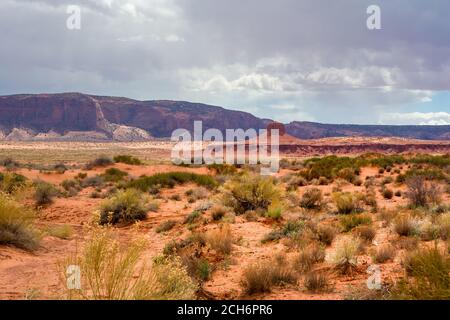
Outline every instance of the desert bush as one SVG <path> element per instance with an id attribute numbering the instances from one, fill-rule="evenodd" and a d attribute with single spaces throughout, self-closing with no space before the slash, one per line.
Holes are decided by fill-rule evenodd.
<path id="1" fill-rule="evenodd" d="M 20 164 L 14 160 L 10 157 L 5 157 L 7 158 L 0 159 L 0 166 L 4 166 L 5 168 L 9 170 L 14 169 L 20 167 Z"/>
<path id="2" fill-rule="evenodd" d="M 187 215 L 186 216 L 183 222 L 185 224 L 191 224 L 197 221 L 201 218 L 202 214 L 202 212 L 197 210 L 194 210 L 194 211 Z"/>
<path id="3" fill-rule="evenodd" d="M 335 228 L 331 226 L 320 224 L 317 228 L 316 232 L 318 237 L 318 240 L 322 243 L 326 245 L 331 245 L 335 237 L 337 232 Z"/>
<path id="4" fill-rule="evenodd" d="M 366 214 L 348 214 L 350 215 L 345 215 L 340 217 L 340 223 L 344 232 L 347 232 L 361 225 L 368 225 L 372 224 L 372 220 L 370 216 Z"/>
<path id="5" fill-rule="evenodd" d="M 415 208 L 420 207 L 427 207 L 429 203 L 438 204 L 440 201 L 440 195 L 439 188 L 436 184 L 428 185 L 423 177 L 417 176 L 409 178 L 406 182 L 408 189 L 406 196 L 409 200 L 410 206 Z"/>
<path id="6" fill-rule="evenodd" d="M 294 238 L 299 236 L 303 231 L 305 227 L 305 225 L 303 221 L 299 220 L 290 220 L 279 229 L 271 231 L 270 233 L 266 235 L 262 241 L 263 243 L 273 241 L 279 240 L 283 238 Z"/>
<path id="7" fill-rule="evenodd" d="M 107 231 L 97 230 L 85 246 L 80 256 L 69 257 L 63 264 L 62 269 L 64 274 L 63 281 L 67 283 L 66 270 L 71 265 L 77 265 L 81 267 L 82 281 L 81 290 L 69 290 L 68 299 L 118 300 L 165 300 L 194 299 L 197 286 L 189 276 L 177 257 L 155 257 L 151 268 L 141 263 L 144 258 L 145 242 L 141 240 L 135 240 L 125 246 L 121 246 Z"/>
<path id="8" fill-rule="evenodd" d="M 386 245 L 379 246 L 376 250 L 373 259 L 376 263 L 383 263 L 394 258 L 395 254 L 395 249 L 392 245 L 388 244 L 384 244 Z"/>
<path id="9" fill-rule="evenodd" d="M 308 184 L 307 180 L 303 177 L 298 175 L 292 175 L 288 181 L 287 182 L 287 190 L 292 191 L 297 190 L 299 186 L 300 187 L 308 185 Z"/>
<path id="10" fill-rule="evenodd" d="M 94 168 L 99 167 L 103 167 L 108 166 L 113 164 L 113 160 L 110 158 L 106 156 L 99 156 L 99 157 L 89 162 L 85 165 L 85 169 L 87 170 L 91 170 Z"/>
<path id="11" fill-rule="evenodd" d="M 206 240 L 209 245 L 217 252 L 223 254 L 230 254 L 232 250 L 233 238 L 230 226 L 228 224 L 224 224 L 218 229 L 208 231 L 206 235 Z"/>
<path id="12" fill-rule="evenodd" d="M 27 181 L 27 178 L 22 175 L 14 173 L 1 173 L 0 171 L 0 191 L 3 192 L 10 194 L 25 186 Z"/>
<path id="13" fill-rule="evenodd" d="M 310 271 L 314 264 L 324 261 L 325 257 L 325 251 L 323 247 L 313 242 L 312 244 L 300 250 L 300 251 L 294 259 L 293 263 L 295 269 L 301 272 L 305 272 Z"/>
<path id="14" fill-rule="evenodd" d="M 439 226 L 439 233 L 441 238 L 445 241 L 450 239 L 450 213 L 444 213 L 446 214 L 442 214 L 438 219 L 437 223 Z"/>
<path id="15" fill-rule="evenodd" d="M 402 214 L 395 218 L 393 222 L 393 226 L 394 230 L 398 235 L 403 236 L 414 236 L 418 234 L 419 233 L 417 221 L 413 219 L 410 215 L 406 214 Z"/>
<path id="16" fill-rule="evenodd" d="M 78 190 L 80 186 L 78 181 L 74 180 L 65 179 L 61 184 L 61 186 L 64 190 L 69 191 L 73 189 L 74 190 Z"/>
<path id="17" fill-rule="evenodd" d="M 273 286 L 284 284 L 296 284 L 298 279 L 297 275 L 285 260 L 285 257 L 282 256 L 273 258 L 269 261 L 261 262 L 250 265 L 244 269 L 241 283 L 246 293 L 250 294 L 270 292 Z"/>
<path id="18" fill-rule="evenodd" d="M 99 187 L 103 186 L 104 182 L 103 178 L 100 176 L 93 176 L 91 177 L 85 177 L 82 181 L 81 179 L 81 183 L 80 183 L 83 188 L 90 187 Z"/>
<path id="19" fill-rule="evenodd" d="M 226 207 L 220 205 L 216 205 L 212 207 L 211 212 L 211 216 L 214 221 L 218 221 L 222 219 L 226 214 L 228 211 Z"/>
<path id="20" fill-rule="evenodd" d="M 224 204 L 234 209 L 236 214 L 243 214 L 247 211 L 258 210 L 267 210 L 272 203 L 280 203 L 281 190 L 274 184 L 273 178 L 267 177 L 262 177 L 258 175 L 251 175 L 247 174 L 226 183 L 225 187 Z"/>
<path id="21" fill-rule="evenodd" d="M 302 196 L 301 200 L 300 201 L 300 206 L 307 209 L 313 209 L 318 208 L 322 206 L 323 196 L 321 190 L 316 188 L 310 188 L 312 189 L 307 189 Z"/>
<path id="22" fill-rule="evenodd" d="M 73 234 L 74 230 L 73 229 L 70 225 L 64 224 L 65 225 L 60 225 L 49 227 L 47 230 L 48 234 L 54 237 L 56 237 L 62 239 L 70 239 Z"/>
<path id="23" fill-rule="evenodd" d="M 118 155 L 113 158 L 114 162 L 118 163 L 122 163 L 130 165 L 140 165 L 142 164 L 141 160 L 137 158 L 130 155 Z"/>
<path id="24" fill-rule="evenodd" d="M 204 187 L 197 187 L 199 188 L 192 189 L 188 196 L 188 201 L 191 203 L 195 202 L 199 200 L 207 198 L 209 195 L 209 191 Z"/>
<path id="25" fill-rule="evenodd" d="M 132 181 L 127 184 L 127 188 L 135 188 L 140 190 L 144 192 L 148 192 L 153 187 L 157 186 L 160 188 L 172 188 L 176 185 L 191 182 L 195 183 L 200 186 L 203 186 L 207 188 L 212 188 L 217 186 L 217 182 L 211 176 L 192 173 L 180 172 L 169 172 L 167 173 L 159 173 L 148 177 L 144 176 Z"/>
<path id="26" fill-rule="evenodd" d="M 58 194 L 58 190 L 51 184 L 47 183 L 43 181 L 38 181 L 34 183 L 35 190 L 34 195 L 35 204 L 38 206 L 45 205 L 49 204 L 53 202 L 53 198 Z"/>
<path id="27" fill-rule="evenodd" d="M 349 238 L 344 238 L 337 244 L 336 249 L 334 253 L 331 258 L 331 260 L 334 264 L 337 271 L 338 271 L 342 274 L 352 274 L 356 270 L 357 262 L 356 257 L 360 244 L 356 238 L 348 237 Z"/>
<path id="28" fill-rule="evenodd" d="M 355 231 L 358 236 L 358 237 L 367 242 L 371 242 L 375 237 L 376 235 L 376 231 L 373 227 L 364 225 L 365 226 L 358 226 Z"/>
<path id="29" fill-rule="evenodd" d="M 128 176 L 128 173 L 123 171 L 116 168 L 110 168 L 106 170 L 105 171 L 101 176 L 102 177 L 104 181 L 111 182 L 118 182 L 122 180 L 127 176 Z"/>
<path id="30" fill-rule="evenodd" d="M 313 271 L 315 272 L 310 272 L 306 274 L 304 278 L 303 283 L 306 289 L 310 292 L 315 293 L 326 292 L 330 290 L 330 285 L 328 277 L 326 273 L 317 271 Z"/>
<path id="31" fill-rule="evenodd" d="M 439 238 L 440 236 L 440 226 L 437 225 L 428 220 L 421 223 L 419 230 L 420 228 L 420 236 L 422 240 L 427 241 L 435 240 Z"/>
<path id="32" fill-rule="evenodd" d="M 305 164 L 307 168 L 303 173 L 303 174 L 308 180 L 317 179 L 324 177 L 331 180 L 337 177 L 341 171 L 341 177 L 343 176 L 347 177 L 348 172 L 350 179 L 354 175 L 358 173 L 360 168 L 360 160 L 348 157 L 326 156 L 328 157 L 317 158 L 313 158 L 306 160 Z M 345 169 L 350 169 L 348 170 L 342 171 Z"/>
<path id="33" fill-rule="evenodd" d="M 100 208 L 100 224 L 107 224 L 130 223 L 145 219 L 147 215 L 147 209 L 145 206 L 145 200 L 143 196 L 139 191 L 132 189 L 118 191 L 112 198 L 111 198 L 104 201 Z"/>
<path id="34" fill-rule="evenodd" d="M 174 194 L 170 196 L 169 199 L 175 201 L 181 201 L 181 196 L 178 194 Z"/>
<path id="35" fill-rule="evenodd" d="M 362 197 L 359 196 L 348 192 L 336 192 L 331 195 L 338 211 L 338 213 L 343 214 L 348 214 L 353 213 L 359 211 L 361 211 L 361 201 Z"/>
<path id="36" fill-rule="evenodd" d="M 399 190 L 398 189 L 395 193 L 396 198 L 397 197 L 401 197 L 402 196 L 402 192 Z"/>
<path id="37" fill-rule="evenodd" d="M 208 165 L 207 168 L 212 171 L 217 175 L 232 175 L 236 173 L 238 171 L 237 170 L 236 166 L 227 164 L 210 164 L 212 165 Z"/>
<path id="38" fill-rule="evenodd" d="M 35 228 L 32 226 L 35 216 L 31 210 L 23 206 L 11 198 L 7 195 L 0 193 L 0 244 L 5 245 L 11 245 L 28 250 L 34 250 L 38 248 L 39 244 L 39 235 Z"/>
<path id="39" fill-rule="evenodd" d="M 355 175 L 355 170 L 350 168 L 343 168 L 337 173 L 337 177 L 345 180 L 351 183 L 354 183 L 357 178 L 356 173 Z"/>
<path id="40" fill-rule="evenodd" d="M 422 249 L 408 254 L 405 259 L 404 265 L 407 276 L 397 284 L 394 293 L 394 298 L 417 300 L 450 300 L 450 260 L 448 254 L 442 252 L 436 247 L 429 249 Z"/>
<path id="41" fill-rule="evenodd" d="M 176 221 L 172 220 L 168 220 L 168 221 L 163 222 L 157 226 L 158 227 L 154 230 L 158 233 L 166 232 L 170 230 L 176 225 Z"/>
<path id="42" fill-rule="evenodd" d="M 394 194 L 392 190 L 388 188 L 384 187 L 383 189 L 382 187 L 382 196 L 386 199 L 392 199 Z"/>

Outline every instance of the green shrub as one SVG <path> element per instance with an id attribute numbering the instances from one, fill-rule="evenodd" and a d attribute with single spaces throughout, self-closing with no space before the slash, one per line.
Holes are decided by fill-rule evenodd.
<path id="1" fill-rule="evenodd" d="M 215 173 L 215 174 L 220 175 L 232 175 L 236 173 L 237 172 L 237 168 L 233 165 L 225 164 L 210 164 L 212 165 L 208 165 L 207 168 Z"/>
<path id="2" fill-rule="evenodd" d="M 66 271 L 68 266 L 77 265 L 81 267 L 82 279 L 81 290 L 69 290 L 68 299 L 118 300 L 179 300 L 195 298 L 195 293 L 198 287 L 189 276 L 185 268 L 177 257 L 167 257 L 159 256 L 153 259 L 151 268 L 141 262 L 145 260 L 144 252 L 146 247 L 144 240 L 134 240 L 125 246 L 120 246 L 118 241 L 113 239 L 108 232 L 98 229 L 84 247 L 82 253 L 78 256 L 69 257 L 62 266 L 64 276 L 62 281 L 66 282 Z"/>
<path id="3" fill-rule="evenodd" d="M 359 195 L 346 192 L 336 192 L 331 195 L 338 211 L 338 213 L 343 214 L 348 214 L 356 212 L 361 211 L 361 199 L 364 197 Z"/>
<path id="4" fill-rule="evenodd" d="M 439 249 L 435 248 L 419 250 L 409 254 L 405 259 L 404 264 L 407 275 L 403 280 L 398 283 L 394 291 L 394 298 L 417 300 L 450 300 L 450 260 L 448 254 L 441 253 Z"/>
<path id="5" fill-rule="evenodd" d="M 151 188 L 156 186 L 160 187 L 164 187 L 173 188 L 177 184 L 182 184 L 190 182 L 196 183 L 197 185 L 206 187 L 211 188 L 217 186 L 217 182 L 215 181 L 213 177 L 206 175 L 201 175 L 193 173 L 179 172 L 171 172 L 167 173 L 160 173 L 147 177 L 142 177 L 138 179 L 131 181 L 127 184 L 127 188 L 133 188 L 138 189 L 144 192 L 149 192 Z"/>
<path id="6" fill-rule="evenodd" d="M 194 211 L 186 216 L 183 223 L 186 224 L 191 224 L 197 221 L 202 216 L 202 212 L 197 210 Z"/>
<path id="7" fill-rule="evenodd" d="M 281 191 L 274 183 L 273 179 L 269 177 L 262 177 L 258 175 L 244 175 L 226 183 L 224 187 L 225 189 L 224 201 L 226 206 L 233 208 L 236 214 L 243 214 L 247 211 L 258 210 L 262 210 L 267 211 L 271 205 L 280 203 Z"/>
<path id="8" fill-rule="evenodd" d="M 35 188 L 34 196 L 35 204 L 39 206 L 49 204 L 53 202 L 53 198 L 58 194 L 58 192 L 54 186 L 48 183 L 42 181 L 34 182 Z"/>
<path id="9" fill-rule="evenodd" d="M 320 189 L 316 188 L 310 188 L 312 189 L 307 189 L 302 196 L 302 197 L 300 201 L 300 206 L 307 209 L 312 209 L 319 208 L 322 206 L 323 198 L 322 192 Z"/>
<path id="10" fill-rule="evenodd" d="M 18 203 L 7 195 L 0 193 L 0 244 L 5 245 L 11 245 L 28 250 L 34 250 L 38 248 L 39 244 L 39 235 L 32 225 L 35 217 L 34 213 L 30 210 Z"/>
<path id="11" fill-rule="evenodd" d="M 262 241 L 263 243 L 273 241 L 279 240 L 283 238 L 293 238 L 297 237 L 302 233 L 305 228 L 305 225 L 303 221 L 299 220 L 289 220 L 286 224 L 281 227 L 280 229 L 271 231 L 270 233 L 266 235 Z"/>
<path id="12" fill-rule="evenodd" d="M 74 230 L 73 229 L 70 225 L 56 225 L 58 226 L 49 227 L 47 230 L 48 234 L 54 237 L 56 237 L 62 239 L 70 239 L 73 234 Z"/>
<path id="13" fill-rule="evenodd" d="M 10 194 L 13 193 L 20 188 L 25 186 L 27 181 L 27 178 L 22 175 L 14 173 L 1 173 L 0 171 L 0 191 Z"/>
<path id="14" fill-rule="evenodd" d="M 145 201 L 143 195 L 138 191 L 134 189 L 120 190 L 111 198 L 103 202 L 100 208 L 100 224 L 107 224 L 130 223 L 145 219 L 147 215 L 147 209 L 145 206 Z"/>
<path id="15" fill-rule="evenodd" d="M 105 170 L 104 174 L 101 175 L 104 181 L 111 182 L 118 182 L 122 180 L 127 176 L 128 176 L 128 173 L 123 171 L 116 168 L 110 168 L 106 170 Z"/>
<path id="16" fill-rule="evenodd" d="M 122 163 L 130 165 L 140 165 L 142 164 L 141 160 L 137 158 L 130 155 L 118 155 L 113 158 L 114 162 L 118 163 Z"/>
<path id="17" fill-rule="evenodd" d="M 366 214 L 348 214 L 350 215 L 345 215 L 341 217 L 340 218 L 340 223 L 344 232 L 346 232 L 350 231 L 354 228 L 361 225 L 369 225 L 373 222 L 370 216 Z"/>

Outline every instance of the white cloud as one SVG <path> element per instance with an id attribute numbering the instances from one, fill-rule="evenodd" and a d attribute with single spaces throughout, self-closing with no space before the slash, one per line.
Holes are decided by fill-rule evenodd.
<path id="1" fill-rule="evenodd" d="M 450 125 L 450 113 L 444 112 L 431 112 L 427 113 L 415 112 L 410 113 L 387 113 L 380 116 L 380 124 L 393 124 L 416 125 Z"/>

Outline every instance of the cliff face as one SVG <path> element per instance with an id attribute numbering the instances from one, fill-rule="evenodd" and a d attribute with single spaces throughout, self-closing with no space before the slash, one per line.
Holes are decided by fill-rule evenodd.
<path id="1" fill-rule="evenodd" d="M 264 128 L 273 121 L 258 118 L 248 113 L 202 104 L 177 101 L 139 101 L 126 98 L 94 96 L 77 93 L 66 93 L 62 94 L 48 94 L 0 96 L 0 140 L 114 140 L 125 141 L 146 140 L 152 137 L 170 137 L 173 131 L 179 128 L 192 130 L 194 121 L 199 120 L 203 121 L 203 129 L 216 128 L 223 132 L 227 129 L 257 129 Z M 395 136 L 409 138 L 432 140 L 450 140 L 450 126 L 391 126 L 335 125 L 306 122 L 291 122 L 285 126 L 287 133 L 295 137 L 305 139 L 315 139 L 329 137 L 372 136 Z"/>
<path id="2" fill-rule="evenodd" d="M 97 129 L 95 114 L 95 105 L 91 99 L 87 96 L 79 94 L 68 94 L 60 95 L 24 95 L 4 96 L 0 97 L 0 126 L 4 131 L 9 132 L 16 128 L 26 128 L 38 132 L 46 132 L 53 130 L 59 133 L 63 133 L 67 131 L 91 131 Z"/>
<path id="3" fill-rule="evenodd" d="M 396 126 L 382 125 L 344 125 L 324 124 L 308 122 L 301 122 L 295 121 L 286 125 L 286 131 L 291 135 L 303 139 L 315 139 L 331 137 L 350 137 L 354 136 L 369 137 L 401 137 L 413 139 L 432 140 L 449 140 L 450 134 L 450 126 L 425 126 L 403 125 Z"/>

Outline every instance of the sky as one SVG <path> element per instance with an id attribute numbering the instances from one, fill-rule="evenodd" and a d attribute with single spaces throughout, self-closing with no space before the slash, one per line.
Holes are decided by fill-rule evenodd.
<path id="1" fill-rule="evenodd" d="M 450 2 L 444 0 L 192 0 L 0 0 L 0 94 L 75 92 L 128 97 L 143 100 L 167 99 L 206 103 L 249 112 L 262 118 L 269 118 L 287 123 L 295 120 L 328 123 L 450 125 Z M 371 5 L 379 5 L 381 29 L 371 30 L 367 29 L 367 8 Z M 69 5 L 79 5 L 81 29 L 67 29 L 67 20 L 72 16 L 66 11 Z"/>

